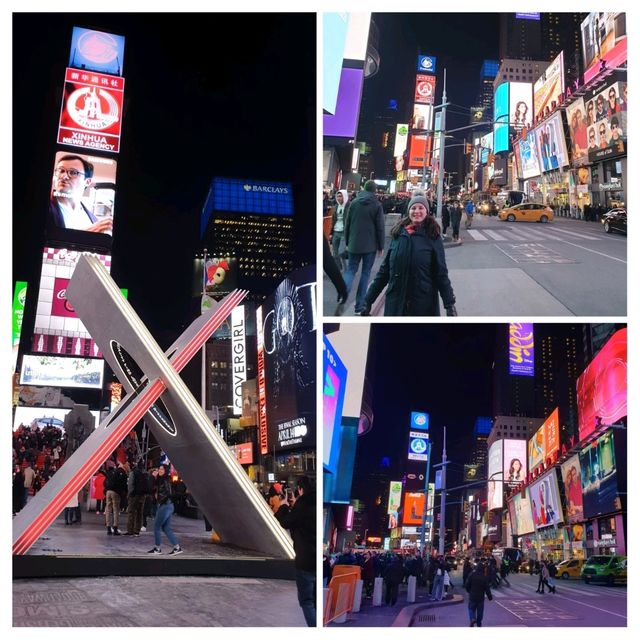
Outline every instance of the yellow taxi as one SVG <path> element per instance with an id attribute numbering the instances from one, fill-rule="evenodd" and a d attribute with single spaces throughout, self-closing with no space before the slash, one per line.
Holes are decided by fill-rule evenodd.
<path id="1" fill-rule="evenodd" d="M 501 210 L 498 214 L 498 219 L 513 222 L 517 221 L 534 222 L 540 222 L 545 223 L 553 220 L 554 215 L 553 210 L 549 207 L 541 204 L 533 203 L 523 203 Z"/>
<path id="2" fill-rule="evenodd" d="M 577 578 L 581 578 L 581 571 L 584 564 L 584 559 L 573 558 L 559 563 L 556 568 L 557 570 L 557 577 L 562 579 Z"/>

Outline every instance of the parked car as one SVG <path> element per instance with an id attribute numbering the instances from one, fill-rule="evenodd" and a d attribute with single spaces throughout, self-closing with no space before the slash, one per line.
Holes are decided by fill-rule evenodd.
<path id="1" fill-rule="evenodd" d="M 606 555 L 597 555 L 589 557 L 583 566 L 581 576 L 586 583 L 601 581 L 613 586 L 614 582 L 622 582 L 626 583 L 627 561 L 627 557 L 614 555 L 610 556 Z"/>
<path id="2" fill-rule="evenodd" d="M 626 208 L 614 208 L 605 214 L 602 219 L 603 226 L 606 233 L 612 233 L 614 230 L 625 234 L 627 233 L 627 215 Z"/>
<path id="3" fill-rule="evenodd" d="M 565 560 L 557 565 L 557 576 L 563 579 L 576 578 L 580 578 L 583 565 L 585 561 L 582 559 L 575 558 L 573 559 Z"/>
<path id="4" fill-rule="evenodd" d="M 517 221 L 540 222 L 545 223 L 551 221 L 554 217 L 553 210 L 549 207 L 541 204 L 531 203 L 525 203 L 504 209 L 498 213 L 498 219 L 512 222 Z"/>

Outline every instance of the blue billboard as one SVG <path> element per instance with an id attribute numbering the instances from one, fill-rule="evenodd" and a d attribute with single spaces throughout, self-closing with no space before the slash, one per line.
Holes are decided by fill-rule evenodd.
<path id="1" fill-rule="evenodd" d="M 428 430 L 429 426 L 429 414 L 420 412 L 411 412 L 411 428 L 414 429 Z"/>
<path id="2" fill-rule="evenodd" d="M 122 75 L 125 40 L 124 36 L 78 27 L 73 28 L 69 62 L 69 67 L 120 76 Z"/>
<path id="3" fill-rule="evenodd" d="M 436 71 L 436 58 L 432 56 L 419 55 L 417 65 L 417 71 L 423 73 L 429 73 L 434 74 Z"/>
<path id="4" fill-rule="evenodd" d="M 497 87 L 494 97 L 494 118 L 496 122 L 494 126 L 494 152 L 508 151 L 509 147 L 509 84 L 505 82 Z"/>
<path id="5" fill-rule="evenodd" d="M 509 371 L 510 375 L 534 376 L 534 335 L 532 323 L 510 323 L 509 328 Z"/>
<path id="6" fill-rule="evenodd" d="M 419 432 L 411 431 L 410 434 L 408 452 L 408 459 L 418 461 L 427 461 L 429 449 L 429 434 L 424 432 Z"/>
<path id="7" fill-rule="evenodd" d="M 291 183 L 263 181 L 259 180 L 222 178 L 216 177 L 212 182 L 201 216 L 201 237 L 213 211 L 268 215 L 275 216 L 290 216 L 294 214 L 293 191 Z"/>

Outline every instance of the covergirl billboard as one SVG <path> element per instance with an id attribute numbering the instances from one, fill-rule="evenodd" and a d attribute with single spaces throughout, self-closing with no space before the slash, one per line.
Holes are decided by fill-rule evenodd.
<path id="1" fill-rule="evenodd" d="M 612 424 L 627 415 L 627 329 L 623 328 L 614 334 L 580 376 L 577 382 L 578 417 L 579 427 L 579 439 L 582 440 L 595 430 L 597 419 L 600 418 L 603 424 Z"/>
<path id="2" fill-rule="evenodd" d="M 510 323 L 509 328 L 509 375 L 534 376 L 534 344 L 533 323 Z"/>
<path id="3" fill-rule="evenodd" d="M 581 470 L 579 456 L 576 454 L 561 465 L 561 472 L 564 485 L 566 504 L 566 517 L 568 523 L 574 523 L 584 520 L 583 502 L 581 478 Z"/>
<path id="4" fill-rule="evenodd" d="M 513 486 L 525 480 L 527 471 L 526 467 L 527 447 L 527 442 L 523 439 L 503 439 L 503 445 L 504 473 L 503 477 L 508 484 Z"/>
<path id="5" fill-rule="evenodd" d="M 509 85 L 509 109 L 511 126 L 518 132 L 525 126 L 531 126 L 533 121 L 532 92 L 532 87 L 531 83 L 510 82 Z"/>
<path id="6" fill-rule="evenodd" d="M 529 471 L 531 471 L 537 466 L 545 461 L 548 456 L 550 456 L 559 449 L 559 412 L 557 407 L 528 442 Z"/>
<path id="7" fill-rule="evenodd" d="M 532 483 L 529 487 L 532 514 L 535 527 L 538 529 L 557 524 L 563 522 L 563 517 L 555 469 L 551 471 Z"/>

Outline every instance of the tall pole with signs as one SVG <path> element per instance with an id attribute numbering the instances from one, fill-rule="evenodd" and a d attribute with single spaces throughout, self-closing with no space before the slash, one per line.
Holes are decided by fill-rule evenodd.
<path id="1" fill-rule="evenodd" d="M 439 555 L 444 555 L 445 539 L 444 541 L 445 533 L 445 515 L 446 493 L 446 467 L 447 463 L 446 456 L 446 425 L 444 428 L 443 442 L 442 467 L 442 477 L 441 500 L 440 518 L 439 537 Z"/>
<path id="2" fill-rule="evenodd" d="M 423 556 L 424 556 L 425 546 L 426 527 L 429 499 L 429 478 L 431 454 L 431 442 L 429 442 L 427 450 L 427 458 L 425 476 L 425 481 L 424 490 L 425 496 L 424 507 L 422 517 L 422 528 L 420 536 L 420 549 Z"/>

